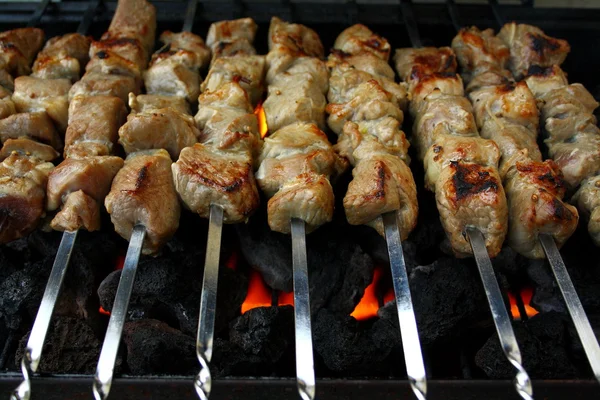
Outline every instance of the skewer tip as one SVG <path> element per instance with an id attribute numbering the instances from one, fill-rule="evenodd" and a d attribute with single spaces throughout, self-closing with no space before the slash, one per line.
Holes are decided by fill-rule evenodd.
<path id="1" fill-rule="evenodd" d="M 208 400 L 212 389 L 212 379 L 208 361 L 205 354 L 201 349 L 197 349 L 197 357 L 201 367 L 199 372 L 194 380 L 194 386 L 199 399 L 204 400 Z"/>
<path id="2" fill-rule="evenodd" d="M 410 385 L 415 395 L 418 400 L 426 400 L 427 392 L 427 382 L 425 378 L 419 379 L 412 379 L 411 377 L 410 381 Z"/>
<path id="3" fill-rule="evenodd" d="M 522 364 L 513 358 L 509 357 L 509 360 L 513 366 L 517 369 L 517 373 L 514 381 L 515 387 L 518 393 L 523 399 L 528 400 L 533 400 L 533 393 L 532 384 L 529 376 Z"/>
<path id="4" fill-rule="evenodd" d="M 298 379 L 297 381 L 297 385 L 300 396 L 303 400 L 313 400 L 315 399 L 316 389 L 314 384 L 310 384 L 302 380 Z"/>
<path id="5" fill-rule="evenodd" d="M 103 383 L 97 375 L 96 375 L 94 379 L 93 386 L 93 393 L 95 400 L 104 400 L 108 397 L 110 390 L 111 384 L 110 380 L 109 382 L 105 382 Z"/>
<path id="6" fill-rule="evenodd" d="M 31 360 L 31 353 L 29 349 L 26 349 L 21 362 L 21 367 L 23 378 L 22 382 L 20 384 L 11 395 L 10 398 L 12 400 L 29 400 L 31 396 L 31 375 L 33 375 Z"/>

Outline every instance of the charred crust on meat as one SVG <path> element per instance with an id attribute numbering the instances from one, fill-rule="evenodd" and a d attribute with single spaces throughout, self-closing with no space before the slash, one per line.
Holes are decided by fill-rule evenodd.
<path id="1" fill-rule="evenodd" d="M 568 221 L 572 220 L 573 218 L 573 214 L 566 208 L 564 203 L 555 197 L 554 196 L 552 204 L 553 208 L 553 215 L 557 220 Z"/>
<path id="2" fill-rule="evenodd" d="M 528 68 L 527 75 L 527 76 L 531 76 L 546 77 L 551 76 L 553 72 L 553 68 L 551 67 L 544 67 L 537 65 L 532 65 Z"/>
<path id="3" fill-rule="evenodd" d="M 532 50 L 536 52 L 541 58 L 546 51 L 553 51 L 557 50 L 561 48 L 561 44 L 559 40 L 551 38 L 541 34 L 529 33 L 531 40 Z"/>
<path id="4" fill-rule="evenodd" d="M 496 89 L 499 94 L 502 94 L 509 93 L 515 90 L 516 88 L 516 84 L 512 82 L 508 81 L 501 86 L 497 86 Z"/>
<path id="5" fill-rule="evenodd" d="M 386 175 L 385 166 L 382 162 L 379 162 L 376 168 L 377 168 L 377 189 L 375 193 L 375 197 L 379 199 L 384 198 L 385 196 L 385 179 Z"/>
<path id="6" fill-rule="evenodd" d="M 333 48 L 333 49 L 330 50 L 330 53 L 334 56 L 340 58 L 347 58 L 353 56 L 349 53 L 345 52 L 342 50 Z"/>
<path id="7" fill-rule="evenodd" d="M 474 164 L 465 164 L 459 161 L 451 161 L 450 165 L 455 171 L 452 180 L 455 191 L 456 201 L 459 201 L 476 194 L 489 191 L 496 192 L 499 190 L 499 185 L 495 178 L 491 177 L 488 171 L 481 170 L 481 166 Z"/>
<path id="8" fill-rule="evenodd" d="M 148 177 L 148 171 L 151 164 L 147 163 L 139 170 L 138 175 L 136 179 L 135 188 L 136 191 L 140 189 L 144 186 L 146 178 Z"/>
<path id="9" fill-rule="evenodd" d="M 95 54 L 97 55 L 95 56 L 101 59 L 105 59 L 109 57 L 108 53 L 107 53 L 104 51 L 99 51 Z"/>

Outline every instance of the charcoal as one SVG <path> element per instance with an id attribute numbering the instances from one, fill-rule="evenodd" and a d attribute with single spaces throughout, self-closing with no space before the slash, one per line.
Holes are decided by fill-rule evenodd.
<path id="1" fill-rule="evenodd" d="M 290 237 L 276 232 L 271 231 L 266 221 L 266 214 L 263 219 L 259 216 L 252 218 L 248 224 L 237 224 L 236 229 L 239 239 L 242 253 L 249 265 L 260 272 L 266 284 L 273 289 L 288 292 L 292 292 L 292 264 L 291 241 Z"/>
<path id="2" fill-rule="evenodd" d="M 167 253 L 155 258 L 151 257 L 145 257 L 140 261 L 129 306 L 129 318 L 152 318 L 166 322 L 190 335 L 194 335 L 197 329 L 199 304 L 201 291 L 203 257 L 192 251 L 180 258 Z M 225 328 L 233 316 L 237 314 L 245 297 L 247 288 L 247 280 L 244 275 L 221 265 L 220 272 L 216 327 L 217 331 Z M 100 285 L 98 292 L 101 306 L 107 311 L 111 310 L 121 274 L 120 269 L 108 275 Z"/>
<path id="3" fill-rule="evenodd" d="M 256 355 L 246 353 L 239 347 L 229 341 L 219 338 L 215 338 L 214 347 L 211 363 L 211 370 L 213 377 L 238 376 L 268 376 L 272 368 L 271 364 L 260 357 Z"/>
<path id="4" fill-rule="evenodd" d="M 429 265 L 416 267 L 410 275 L 410 287 L 422 344 L 429 345 L 458 336 L 465 330 L 483 320 L 489 319 L 490 315 L 487 302 L 477 270 L 472 260 L 468 259 L 458 259 L 451 257 L 442 257 Z"/>
<path id="5" fill-rule="evenodd" d="M 522 355 L 524 366 L 533 379 L 565 379 L 577 377 L 578 373 L 576 366 L 570 358 L 568 318 L 564 315 L 554 312 L 538 314 L 525 322 L 514 322 L 513 326 Z M 515 372 L 514 367 L 509 363 L 501 349 L 497 335 L 494 333 L 477 353 L 475 359 L 476 365 L 483 370 L 488 377 L 494 379 L 513 379 Z"/>
<path id="6" fill-rule="evenodd" d="M 55 316 L 52 320 L 46 339 L 39 368 L 39 372 L 46 373 L 91 374 L 95 372 L 100 350 L 101 343 L 91 327 L 83 319 L 63 316 Z M 30 332 L 20 341 L 15 360 L 20 363 Z"/>
<path id="7" fill-rule="evenodd" d="M 386 360 L 393 350 L 401 344 L 398 329 L 386 318 L 382 318 L 370 325 L 357 321 L 351 317 L 333 313 L 326 309 L 322 309 L 318 312 L 313 325 L 313 331 L 315 351 L 321 358 L 328 369 L 343 376 L 370 376 L 384 373 L 391 367 Z"/>
<path id="8" fill-rule="evenodd" d="M 294 330 L 293 307 L 289 306 L 278 307 L 274 306 L 272 307 L 260 307 L 249 310 L 231 322 L 230 327 L 229 335 L 231 343 L 237 346 L 246 353 L 258 356 L 265 360 L 275 363 L 280 360 L 284 353 L 293 347 Z"/>
<path id="9" fill-rule="evenodd" d="M 195 354 L 195 339 L 170 326 L 163 322 L 151 319 L 142 319 L 135 321 L 127 322 L 124 327 L 123 336 L 123 341 L 127 349 L 126 363 L 130 373 L 135 375 L 152 374 L 184 374 L 189 375 L 197 373 L 198 363 Z"/>

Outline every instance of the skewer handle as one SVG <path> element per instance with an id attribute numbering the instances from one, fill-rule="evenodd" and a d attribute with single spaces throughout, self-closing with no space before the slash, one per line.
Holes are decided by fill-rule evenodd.
<path id="1" fill-rule="evenodd" d="M 549 234 L 542 234 L 538 237 L 545 252 L 556 280 L 574 324 L 596 379 L 600 382 L 600 347 L 576 291 L 565 265 L 554 240 Z"/>
<path id="2" fill-rule="evenodd" d="M 212 356 L 217 297 L 219 266 L 221 241 L 223 221 L 223 207 L 213 204 L 210 208 L 209 224 L 207 245 L 203 279 L 196 346 L 196 354 L 200 364 L 200 370 L 194 381 L 194 384 L 198 397 L 203 400 L 207 400 L 211 394 L 212 382 L 209 364 Z"/>
<path id="3" fill-rule="evenodd" d="M 313 352 L 310 307 L 308 270 L 307 263 L 306 245 L 305 222 L 294 217 L 291 222 L 293 270 L 294 309 L 295 321 L 295 337 L 296 367 L 297 383 L 300 396 L 303 400 L 314 400 L 316 389 Z"/>
<path id="4" fill-rule="evenodd" d="M 134 226 L 116 294 L 106 334 L 101 351 L 93 384 L 93 392 L 95 400 L 103 400 L 107 398 L 109 394 L 113 378 L 114 368 L 125 322 L 138 264 L 146 232 L 146 228 L 142 225 Z"/>
<path id="5" fill-rule="evenodd" d="M 24 379 L 12 395 L 10 399 L 21 400 L 26 400 L 30 398 L 31 392 L 31 376 L 38 369 L 44 343 L 49 327 L 54 310 L 70 260 L 76 239 L 78 231 L 64 231 L 53 266 L 43 296 L 30 336 L 27 343 L 21 363 L 21 367 Z"/>
<path id="6" fill-rule="evenodd" d="M 400 327 L 406 367 L 411 387 L 416 397 L 420 400 L 426 400 L 427 390 L 426 373 L 410 290 L 397 219 L 397 211 L 392 211 L 383 215 L 383 219 L 393 282 L 397 311 Z"/>
<path id="7" fill-rule="evenodd" d="M 491 311 L 493 319 L 503 351 L 509 361 L 517 370 L 517 374 L 515 380 L 515 386 L 518 393 L 524 400 L 533 400 L 533 391 L 530 379 L 522 364 L 522 356 L 512 327 L 510 318 L 504 303 L 502 295 L 486 248 L 484 236 L 478 229 L 470 227 L 466 230 L 480 274 Z"/>

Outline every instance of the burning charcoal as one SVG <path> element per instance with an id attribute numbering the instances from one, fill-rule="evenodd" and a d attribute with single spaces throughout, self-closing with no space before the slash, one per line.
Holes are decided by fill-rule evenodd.
<path id="1" fill-rule="evenodd" d="M 270 374 L 271 369 L 270 364 L 258 356 L 246 353 L 242 349 L 230 342 L 219 338 L 216 338 L 214 344 L 213 356 L 211 363 L 211 371 L 215 377 L 232 376 L 266 376 Z"/>
<path id="2" fill-rule="evenodd" d="M 43 351 L 39 371 L 44 373 L 91 374 L 95 372 L 101 344 L 91 327 L 83 320 L 78 318 L 55 316 L 52 320 Z M 19 368 L 29 333 L 21 339 L 16 359 Z"/>
<path id="3" fill-rule="evenodd" d="M 364 323 L 358 322 L 352 317 L 334 314 L 326 309 L 321 309 L 314 320 L 313 331 L 315 351 L 320 355 L 329 370 L 341 373 L 346 376 L 370 376 L 385 373 L 390 367 L 386 360 L 394 348 L 401 345 L 398 328 L 385 319 L 378 319 L 369 327 Z"/>
<path id="4" fill-rule="evenodd" d="M 237 224 L 236 229 L 239 239 L 242 253 L 248 264 L 259 271 L 267 285 L 276 290 L 280 290 L 286 292 L 292 291 L 292 262 L 291 241 L 290 236 L 271 231 L 267 223 L 266 215 L 258 215 L 250 220 L 249 224 Z"/>
<path id="5" fill-rule="evenodd" d="M 230 327 L 229 335 L 231 343 L 237 346 L 248 354 L 259 356 L 264 360 L 274 363 L 278 362 L 286 351 L 290 350 L 293 346 L 294 330 L 293 307 L 289 306 L 283 306 L 281 307 L 260 307 L 249 310 L 231 322 Z"/>
<path id="6" fill-rule="evenodd" d="M 457 336 L 474 324 L 490 318 L 486 298 L 476 268 L 471 260 L 442 257 L 430 265 L 416 267 L 410 275 L 410 287 L 422 344 L 428 345 Z"/>
<path id="7" fill-rule="evenodd" d="M 554 312 L 548 312 L 537 315 L 523 323 L 519 322 L 513 323 L 513 326 L 523 358 L 524 366 L 532 378 L 543 379 L 565 379 L 579 376 L 576 367 L 570 359 L 571 350 L 567 347 L 569 339 L 567 316 Z M 497 336 L 495 332 L 475 356 L 475 364 L 482 369 L 488 377 L 495 379 L 513 379 L 515 370 L 507 360 L 501 349 Z"/>
<path id="8" fill-rule="evenodd" d="M 149 319 L 144 319 L 136 321 L 128 322 L 124 326 L 123 341 L 127 348 L 126 362 L 130 372 L 135 375 L 152 374 L 185 374 L 189 375 L 197 373 L 198 366 L 195 354 L 195 339 L 190 337 L 160 321 Z"/>

